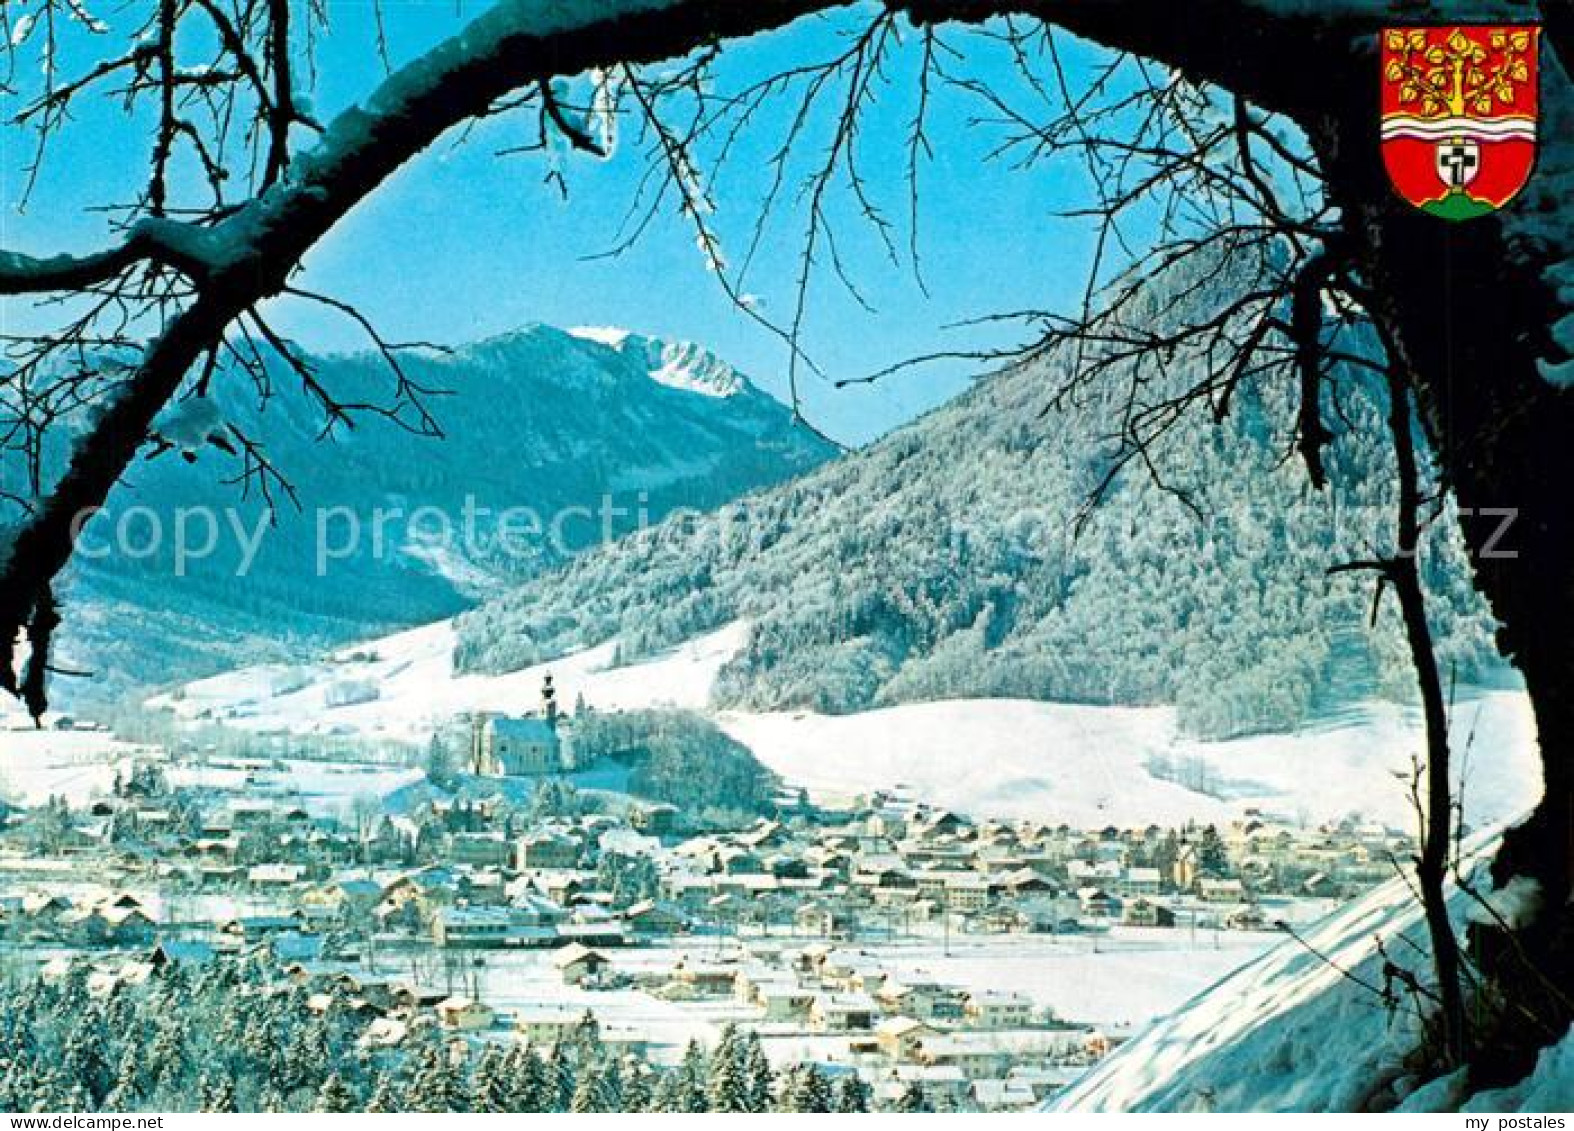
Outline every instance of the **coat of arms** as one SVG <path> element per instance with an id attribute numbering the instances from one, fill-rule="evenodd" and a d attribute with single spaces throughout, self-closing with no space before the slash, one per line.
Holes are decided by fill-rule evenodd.
<path id="1" fill-rule="evenodd" d="M 1448 26 L 1390 28 L 1381 33 L 1381 138 L 1384 163 L 1394 187 L 1409 203 L 1447 220 L 1471 219 L 1503 207 L 1524 186 L 1534 166 L 1537 118 L 1537 53 L 1539 28 L 1529 26 Z"/>

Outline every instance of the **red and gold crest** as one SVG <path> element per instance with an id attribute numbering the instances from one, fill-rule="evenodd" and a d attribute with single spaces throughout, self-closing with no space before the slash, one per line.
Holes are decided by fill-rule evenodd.
<path id="1" fill-rule="evenodd" d="M 1538 102 L 1537 77 L 1538 28 L 1529 26 L 1447 26 L 1386 29 L 1381 35 L 1381 138 L 1383 159 L 1394 188 L 1411 204 L 1447 220 L 1465 220 L 1500 209 L 1519 192 L 1530 176 L 1535 160 Z"/>

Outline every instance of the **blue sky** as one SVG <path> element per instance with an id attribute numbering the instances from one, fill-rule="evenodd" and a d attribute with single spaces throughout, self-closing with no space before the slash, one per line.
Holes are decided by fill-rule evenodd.
<path id="1" fill-rule="evenodd" d="M 706 268 L 686 221 L 668 206 L 633 248 L 613 260 L 588 258 L 609 249 L 647 158 L 629 135 L 610 162 L 574 154 L 567 166 L 568 200 L 545 184 L 542 156 L 499 157 L 496 150 L 533 141 L 533 118 L 512 115 L 443 141 L 398 173 L 309 255 L 298 284 L 356 303 L 389 338 L 464 342 L 530 323 L 613 325 L 706 343 L 777 395 L 784 395 L 787 352 L 780 341 L 735 310 Z M 1016 331 L 948 328 L 965 319 L 1023 308 L 1071 309 L 1079 302 L 1092 249 L 1087 226 L 1055 214 L 1087 203 L 1086 185 L 1071 160 L 1021 171 L 985 159 L 1002 135 L 971 120 L 983 107 L 955 93 L 935 96 L 929 129 L 934 156 L 923 166 L 919 240 L 927 295 L 907 264 L 893 265 L 843 189 L 833 190 L 830 211 L 841 248 L 873 313 L 863 309 L 825 269 L 814 275 L 803 345 L 832 379 L 857 377 L 919 353 L 1014 341 Z M 129 197 L 145 175 L 148 140 L 114 107 L 86 111 L 53 152 L 27 211 L 17 209 L 31 139 L 8 126 L 1 134 L 4 205 L 0 244 L 35 253 L 96 247 L 109 238 L 95 206 Z M 979 366 L 968 363 L 926 368 L 851 390 L 805 373 L 799 389 L 807 417 L 838 439 L 860 444 L 955 393 Z M 878 104 L 865 118 L 863 152 L 872 190 L 898 224 L 897 245 L 907 248 L 906 134 L 917 98 L 915 44 L 898 55 Z M 324 118 L 363 97 L 382 76 L 367 4 L 333 4 L 333 26 L 317 45 L 314 110 Z M 766 166 L 784 117 L 778 113 L 751 130 L 714 187 L 717 225 L 731 259 L 740 260 L 769 182 Z M 720 75 L 722 88 L 829 51 L 846 14 L 729 47 Z M 769 233 L 743 289 L 763 297 L 765 314 L 781 322 L 791 313 L 805 214 L 789 207 Z M 384 6 L 395 66 L 459 25 L 465 11 L 447 3 L 403 3 Z M 341 316 L 295 302 L 274 312 L 280 326 L 311 349 L 362 349 L 362 332 Z M 1005 53 L 970 32 L 948 33 L 973 73 L 1010 88 Z M 37 325 L 42 314 L 11 301 L 3 317 L 14 325 Z M 1072 44 L 1073 67 L 1086 67 L 1093 49 Z"/>

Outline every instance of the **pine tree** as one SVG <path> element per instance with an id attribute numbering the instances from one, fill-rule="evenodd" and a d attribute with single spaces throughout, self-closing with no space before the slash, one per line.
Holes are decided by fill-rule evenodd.
<path id="1" fill-rule="evenodd" d="M 73 1113 L 87 1113 L 94 1110 L 95 1105 L 87 1089 L 79 1082 L 72 1081 L 65 1086 L 60 1107 L 56 1110 Z"/>
<path id="2" fill-rule="evenodd" d="M 35 1074 L 30 1087 L 19 1088 L 19 1102 L 16 1110 L 32 1112 L 60 1112 L 69 1111 L 70 1097 L 67 1084 L 57 1071 L 39 1071 L 42 1066 L 34 1065 Z"/>
<path id="3" fill-rule="evenodd" d="M 271 1015 L 268 1009 L 262 1008 L 247 1013 L 241 1044 L 241 1051 L 254 1065 L 263 1066 L 271 1064 L 280 1045 L 273 1028 Z"/>
<path id="4" fill-rule="evenodd" d="M 868 1113 L 872 1089 L 855 1073 L 848 1073 L 839 1080 L 835 1089 L 832 1110 L 838 1113 Z"/>
<path id="5" fill-rule="evenodd" d="M 178 1091 L 183 1072 L 184 1050 L 179 1030 L 171 1020 L 161 1026 L 151 1045 L 149 1060 L 153 1067 L 149 1094 L 162 1090 L 170 1092 Z"/>
<path id="6" fill-rule="evenodd" d="M 569 1109 L 574 1114 L 604 1113 L 612 1110 L 604 1105 L 606 1090 L 603 1078 L 609 1066 L 600 1060 L 582 1061 L 578 1066 L 578 1080 Z"/>
<path id="7" fill-rule="evenodd" d="M 210 1073 L 204 1075 L 198 1086 L 198 1098 L 201 1111 L 216 1113 L 233 1113 L 237 1111 L 234 1081 L 227 1075 Z"/>
<path id="8" fill-rule="evenodd" d="M 546 1065 L 546 1098 L 549 1105 L 547 1110 L 554 1112 L 564 1112 L 568 1110 L 577 1086 L 575 1066 L 569 1052 L 561 1042 L 553 1042 Z"/>
<path id="9" fill-rule="evenodd" d="M 798 1105 L 801 1085 L 800 1081 L 803 1065 L 791 1065 L 782 1073 L 777 1107 L 778 1111 L 784 1113 L 802 1113 Z"/>
<path id="10" fill-rule="evenodd" d="M 709 1065 L 705 1051 L 696 1041 L 690 1040 L 686 1048 L 684 1057 L 677 1071 L 677 1106 L 669 1110 L 687 1113 L 703 1113 L 709 1111 L 707 1089 L 709 1074 Z"/>
<path id="11" fill-rule="evenodd" d="M 745 1088 L 744 1110 L 753 1113 L 769 1112 L 772 1102 L 773 1073 L 757 1032 L 750 1030 L 741 1044 L 739 1056 Z"/>
<path id="12" fill-rule="evenodd" d="M 570 1040 L 574 1053 L 582 1063 L 585 1059 L 600 1057 L 603 1052 L 600 1025 L 593 1012 L 587 1009 L 576 1024 Z"/>
<path id="13" fill-rule="evenodd" d="M 311 1014 L 297 1032 L 292 1051 L 297 1062 L 296 1069 L 298 1077 L 318 1081 L 325 1080 L 331 1058 L 331 1022 L 328 1012 Z"/>
<path id="14" fill-rule="evenodd" d="M 624 1076 L 620 1062 L 613 1058 L 606 1058 L 597 1074 L 597 1103 L 601 1111 L 612 1113 L 625 1111 Z"/>
<path id="15" fill-rule="evenodd" d="M 1229 872 L 1229 862 L 1226 850 L 1217 828 L 1210 824 L 1203 829 L 1198 850 L 1198 863 L 1201 871 L 1214 876 L 1223 876 Z"/>
<path id="16" fill-rule="evenodd" d="M 518 1054 L 511 1066 L 510 1078 L 512 1083 L 513 1103 L 512 1110 L 523 1112 L 542 1113 L 553 1110 L 553 1096 L 548 1067 L 532 1044 Z"/>
<path id="17" fill-rule="evenodd" d="M 406 1106 L 402 1092 L 393 1077 L 386 1073 L 379 1073 L 365 1109 L 369 1113 L 396 1113 L 404 1111 Z"/>
<path id="18" fill-rule="evenodd" d="M 140 1099 L 130 1088 L 123 1088 L 117 1082 L 111 1088 L 102 1101 L 102 1110 L 111 1113 L 123 1113 L 136 1110 Z M 17 1110 L 14 1108 L 6 1106 L 4 1085 L 0 1085 L 0 1110 Z"/>
<path id="19" fill-rule="evenodd" d="M 327 1076 L 318 1092 L 312 1110 L 321 1113 L 348 1113 L 356 1110 L 356 1097 L 338 1072 L 332 1072 Z"/>
<path id="20" fill-rule="evenodd" d="M 111 1073 L 104 1055 L 104 1033 L 98 1028 L 96 1013 L 84 1016 L 81 1023 L 75 1026 L 63 1050 L 62 1060 L 64 1073 L 81 1087 L 95 1103 L 103 1098 L 111 1084 Z"/>
<path id="21" fill-rule="evenodd" d="M 496 1045 L 488 1047 L 482 1055 L 472 1076 L 468 1110 L 477 1113 L 501 1113 L 515 1110 L 515 1098 L 504 1055 Z"/>
<path id="22" fill-rule="evenodd" d="M 448 748 L 439 735 L 433 734 L 427 749 L 425 770 L 429 781 L 441 788 L 448 788 L 454 778 L 454 760 Z"/>
<path id="23" fill-rule="evenodd" d="M 796 1113 L 826 1113 L 833 1110 L 833 1097 L 830 1083 L 815 1064 L 799 1064 L 791 1067 L 784 1076 L 780 1101 L 780 1111 Z"/>
<path id="24" fill-rule="evenodd" d="M 416 1055 L 413 1063 L 407 1097 L 410 1110 L 418 1112 L 443 1113 L 464 1111 L 466 1098 L 458 1070 L 447 1048 L 439 1042 L 425 1044 Z"/>
<path id="25" fill-rule="evenodd" d="M 750 1110 L 750 1082 L 745 1069 L 743 1043 L 734 1025 L 729 1023 L 724 1028 L 716 1048 L 711 1057 L 707 1091 L 708 1111 L 724 1113 L 744 1113 Z"/>
<path id="26" fill-rule="evenodd" d="M 630 1057 L 625 1060 L 622 1073 L 622 1097 L 619 1110 L 627 1113 L 644 1112 L 652 1109 L 653 1091 L 653 1080 L 649 1065 Z"/>
<path id="27" fill-rule="evenodd" d="M 683 1086 L 679 1068 L 660 1074 L 646 1109 L 653 1113 L 677 1113 L 684 1112 Z M 0 1083 L 0 1100 L 4 1097 L 4 1086 Z"/>
<path id="28" fill-rule="evenodd" d="M 895 1111 L 902 1113 L 927 1113 L 933 1111 L 921 1085 L 918 1081 L 914 1080 L 908 1084 L 895 1105 Z"/>
<path id="29" fill-rule="evenodd" d="M 1170 828 L 1154 850 L 1153 865 L 1160 871 L 1162 884 L 1169 885 L 1173 883 L 1175 867 L 1180 851 L 1180 842 L 1175 830 Z"/>
<path id="30" fill-rule="evenodd" d="M 103 1105 L 106 1110 L 112 1112 L 128 1111 L 136 1107 L 143 1097 L 141 1060 L 136 1045 L 128 1044 L 122 1054 L 110 1089 L 105 1097 Z"/>

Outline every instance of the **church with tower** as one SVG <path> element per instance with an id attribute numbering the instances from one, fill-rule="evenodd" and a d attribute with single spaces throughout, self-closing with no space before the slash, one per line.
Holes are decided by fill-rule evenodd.
<path id="1" fill-rule="evenodd" d="M 479 776 L 534 776 L 564 772 L 574 768 L 570 723 L 560 712 L 552 676 L 547 673 L 542 685 L 540 706 L 534 714 L 523 716 L 477 713 L 472 720 L 471 770 Z"/>

